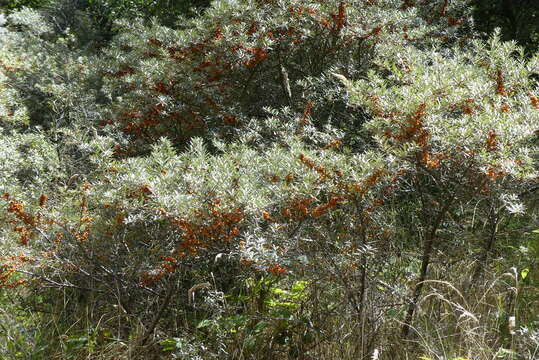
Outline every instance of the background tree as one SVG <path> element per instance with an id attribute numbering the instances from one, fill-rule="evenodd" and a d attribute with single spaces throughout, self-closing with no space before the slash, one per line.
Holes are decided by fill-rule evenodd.
<path id="1" fill-rule="evenodd" d="M 475 23 L 477 29 L 483 37 L 488 37 L 498 26 L 502 31 L 502 39 L 506 41 L 511 40 L 517 41 L 519 45 L 523 46 L 528 54 L 533 54 L 537 49 L 539 45 L 539 5 L 536 1 L 530 0 L 505 0 L 489 1 L 477 0 L 473 2 Z"/>

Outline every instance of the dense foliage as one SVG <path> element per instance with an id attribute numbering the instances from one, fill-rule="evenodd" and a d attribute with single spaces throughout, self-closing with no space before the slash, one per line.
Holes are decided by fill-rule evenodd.
<path id="1" fill-rule="evenodd" d="M 129 2 L 57 1 L 36 10 L 24 8 L 0 16 L 0 297 L 2 306 L 0 354 L 3 358 L 190 359 L 532 359 L 539 354 L 537 179 L 537 133 L 539 129 L 539 54 L 524 50 L 495 31 L 486 41 L 477 36 L 470 1 L 324 0 L 219 1 L 197 16 L 180 7 L 157 2 Z"/>

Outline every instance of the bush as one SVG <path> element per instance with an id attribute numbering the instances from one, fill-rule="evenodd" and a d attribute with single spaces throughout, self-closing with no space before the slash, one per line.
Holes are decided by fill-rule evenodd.
<path id="1" fill-rule="evenodd" d="M 179 148 L 185 146 L 193 135 L 231 140 L 253 119 L 261 120 L 266 117 L 265 108 L 289 107 L 291 112 L 305 118 L 298 125 L 311 122 L 320 129 L 329 122 L 355 135 L 365 119 L 361 109 L 348 107 L 338 81 L 330 72 L 341 72 L 353 80 L 363 76 L 372 68 L 371 60 L 377 51 L 378 43 L 404 44 L 415 41 L 427 38 L 434 44 L 454 39 L 462 19 L 448 29 L 439 31 L 425 20 L 427 9 L 431 9 L 429 21 L 443 24 L 461 9 L 456 5 L 445 8 L 443 18 L 429 6 L 425 9 L 408 8 L 399 2 L 388 2 L 386 7 L 368 2 L 336 3 L 322 1 L 270 2 L 265 3 L 220 1 L 214 4 L 203 16 L 186 23 L 183 30 L 175 31 L 156 25 L 148 28 L 140 23 L 119 23 L 122 30 L 107 54 L 112 61 L 107 64 L 105 91 L 113 101 L 110 117 L 101 123 L 105 131 L 120 129 L 131 141 L 127 151 L 142 152 L 159 137 L 166 136 Z"/>
<path id="2" fill-rule="evenodd" d="M 117 23 L 119 33 L 106 49 L 96 53 L 73 40 L 69 31 L 54 32 L 48 20 L 29 10 L 9 15 L 0 56 L 9 68 L 3 81 L 8 90 L 0 99 L 5 109 L 22 109 L 2 124 L 5 178 L 2 184 L 2 243 L 6 244 L 0 274 L 4 294 L 19 293 L 29 307 L 52 314 L 55 326 L 41 342 L 49 342 L 46 355 L 101 358 L 136 357 L 263 359 L 342 358 L 490 358 L 503 354 L 532 354 L 534 350 L 515 337 L 514 316 L 533 339 L 536 285 L 532 276 L 535 227 L 536 138 L 539 90 L 532 79 L 539 70 L 539 56 L 526 59 L 516 44 L 500 42 L 498 33 L 487 43 L 469 38 L 466 2 L 437 1 L 421 3 L 385 0 L 349 2 L 217 2 L 200 17 L 185 23 L 180 30 L 134 21 Z"/>

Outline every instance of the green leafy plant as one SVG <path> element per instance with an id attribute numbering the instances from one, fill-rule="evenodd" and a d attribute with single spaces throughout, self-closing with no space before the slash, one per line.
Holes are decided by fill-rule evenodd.
<path id="1" fill-rule="evenodd" d="M 537 129 L 539 122 L 538 56 L 525 57 L 517 44 L 502 42 L 497 32 L 486 42 L 473 37 L 468 1 L 361 0 L 344 2 L 294 0 L 286 1 L 216 1 L 203 14 L 174 28 L 132 17 L 116 22 L 111 41 L 95 47 L 61 21 L 63 12 L 24 9 L 10 14 L 0 25 L 1 92 L 0 97 L 0 286 L 2 293 L 17 297 L 30 320 L 23 328 L 50 329 L 38 339 L 16 337 L 34 344 L 0 349 L 10 355 L 42 348 L 40 356 L 109 358 L 158 356 L 191 359 L 413 359 L 491 359 L 496 356 L 533 356 L 536 352 L 537 281 L 536 256 Z M 91 13 L 79 8 L 75 20 L 92 30 Z M 9 328 L 4 333 L 12 338 L 19 333 Z"/>

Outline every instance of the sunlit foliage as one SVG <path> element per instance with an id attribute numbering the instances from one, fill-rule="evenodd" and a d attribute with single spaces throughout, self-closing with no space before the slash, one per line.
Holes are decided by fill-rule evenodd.
<path id="1" fill-rule="evenodd" d="M 39 356 L 133 357 L 150 358 L 151 354 L 193 359 L 356 359 L 360 358 L 487 359 L 505 354 L 528 356 L 535 351 L 538 279 L 533 269 L 538 252 L 535 200 L 537 188 L 537 132 L 539 128 L 539 89 L 533 79 L 539 72 L 539 56 L 526 57 L 514 43 L 502 42 L 497 32 L 486 42 L 475 39 L 467 1 L 356 0 L 347 2 L 293 0 L 285 1 L 217 1 L 200 16 L 174 27 L 132 18 L 115 22 L 112 40 L 98 46 L 55 20 L 59 13 L 22 9 L 2 18 L 0 25 L 0 213 L 1 235 L 0 291 L 7 296 L 20 296 L 20 307 L 32 314 L 51 314 L 23 326 L 43 329 L 51 317 L 55 325 L 50 333 L 23 340 L 30 345 L 0 348 L 0 355 L 34 351 Z M 5 336 L 23 336 L 10 329 Z"/>

